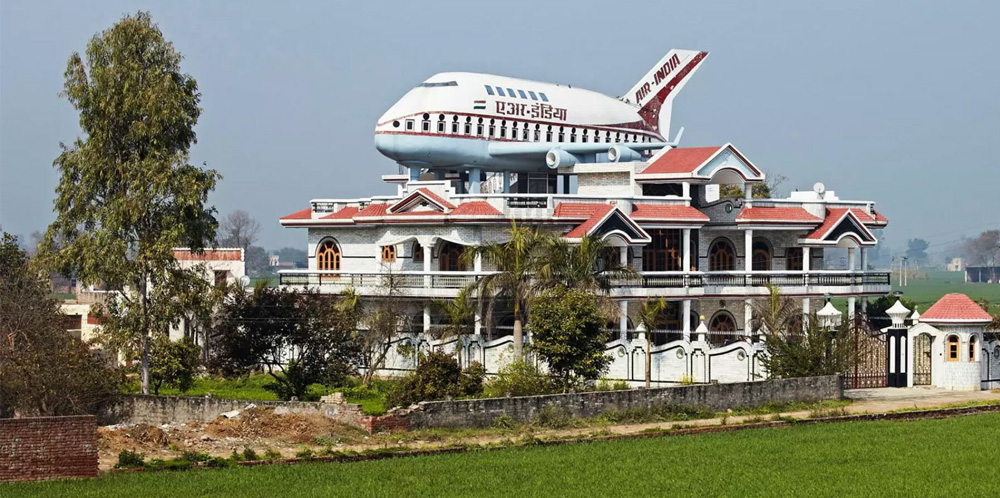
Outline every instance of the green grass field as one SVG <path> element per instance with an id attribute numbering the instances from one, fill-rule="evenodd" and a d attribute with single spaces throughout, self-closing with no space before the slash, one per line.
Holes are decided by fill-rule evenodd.
<path id="1" fill-rule="evenodd" d="M 902 291 L 905 298 L 915 301 L 918 305 L 921 313 L 947 293 L 963 293 L 974 299 L 985 297 L 993 304 L 994 312 L 1000 310 L 1000 285 L 996 284 L 974 283 L 964 283 L 964 272 L 928 271 L 926 279 L 910 279 L 907 286 L 903 287 L 899 286 L 896 277 L 892 281 L 892 291 Z"/>
<path id="2" fill-rule="evenodd" d="M 108 475 L 99 479 L 0 486 L 0 496 L 36 497 L 161 496 L 317 497 L 418 496 L 798 496 L 821 497 L 872 496 L 994 496 L 997 490 L 994 475 L 1000 446 L 1000 413 L 937 420 L 856 422 L 764 429 L 700 435 L 512 449 L 353 463 L 321 463 L 212 470 Z"/>

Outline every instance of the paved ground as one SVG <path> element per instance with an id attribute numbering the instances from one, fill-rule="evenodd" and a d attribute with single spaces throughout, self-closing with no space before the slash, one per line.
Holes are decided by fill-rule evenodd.
<path id="1" fill-rule="evenodd" d="M 886 388 L 849 390 L 845 391 L 845 397 L 854 402 L 845 408 L 848 413 L 878 413 L 913 408 L 929 408 L 968 403 L 972 403 L 992 400 L 1000 402 L 1000 391 L 957 391 L 927 387 L 916 387 L 912 388 Z"/>

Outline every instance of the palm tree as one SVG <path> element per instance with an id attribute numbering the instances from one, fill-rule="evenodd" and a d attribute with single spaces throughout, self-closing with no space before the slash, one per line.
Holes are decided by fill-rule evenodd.
<path id="1" fill-rule="evenodd" d="M 464 256 L 467 261 L 479 256 L 487 263 L 495 268 L 495 272 L 484 276 L 472 285 L 477 288 L 479 299 L 488 299 L 487 320 L 490 321 L 496 303 L 503 300 L 509 300 L 513 303 L 514 323 L 514 350 L 515 358 L 521 358 L 523 351 L 523 332 L 522 313 L 537 289 L 536 273 L 540 266 L 544 250 L 552 236 L 533 228 L 516 226 L 516 221 L 512 221 L 508 241 L 504 243 L 492 242 L 482 245 L 469 247 Z"/>
<path id="2" fill-rule="evenodd" d="M 751 327 L 768 336 L 791 332 L 798 333 L 802 330 L 791 330 L 795 324 L 800 323 L 801 310 L 792 299 L 781 295 L 778 287 L 769 286 L 769 295 L 766 299 L 754 301 L 751 306 L 752 314 Z M 753 332 L 748 330 L 744 333 L 750 338 Z"/>
<path id="3" fill-rule="evenodd" d="M 637 316 L 638 323 L 646 329 L 646 350 L 645 373 L 645 387 L 649 389 L 651 382 L 651 336 L 652 332 L 657 325 L 666 307 L 666 303 L 662 298 L 655 300 L 646 300 L 641 306 Z"/>
<path id="4" fill-rule="evenodd" d="M 615 282 L 635 277 L 637 273 L 630 265 L 621 263 L 616 253 L 613 257 L 608 257 L 608 250 L 613 248 L 599 234 L 592 234 L 583 237 L 579 244 L 573 244 L 562 238 L 551 238 L 547 243 L 545 263 L 539 268 L 539 278 L 550 285 L 561 285 L 578 288 L 593 292 L 607 293 Z"/>
<path id="5" fill-rule="evenodd" d="M 469 326 L 475 314 L 475 304 L 470 297 L 470 289 L 466 288 L 459 291 L 458 295 L 453 300 L 437 300 L 433 301 L 433 306 L 443 314 L 447 322 L 443 333 L 438 338 L 454 335 L 457 339 L 457 359 L 461 368 L 462 363 L 462 338 Z"/>

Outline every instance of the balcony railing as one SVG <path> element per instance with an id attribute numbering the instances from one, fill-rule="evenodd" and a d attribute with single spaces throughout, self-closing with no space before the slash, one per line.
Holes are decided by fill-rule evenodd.
<path id="1" fill-rule="evenodd" d="M 613 279 L 609 282 L 612 288 L 688 288 L 721 287 L 756 288 L 769 286 L 780 287 L 839 286 L 890 286 L 890 276 L 888 272 L 803 271 L 718 272 L 643 272 L 634 277 Z M 279 273 L 280 285 L 315 287 L 393 288 L 408 289 L 428 288 L 433 289 L 459 289 L 474 283 L 491 272 L 470 272 L 466 271 L 444 272 L 357 273 L 338 271 L 295 270 L 286 270 Z"/>

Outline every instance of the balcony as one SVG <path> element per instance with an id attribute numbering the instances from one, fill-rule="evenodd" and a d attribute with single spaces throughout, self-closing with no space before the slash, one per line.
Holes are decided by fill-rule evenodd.
<path id="1" fill-rule="evenodd" d="M 613 280 L 611 295 L 617 297 L 679 297 L 768 295 L 767 286 L 779 287 L 786 294 L 801 296 L 884 294 L 890 291 L 890 274 L 886 272 L 864 271 L 824 271 L 803 272 L 760 271 L 750 272 L 642 272 L 636 278 Z M 454 297 L 460 289 L 472 284 L 490 272 L 428 272 L 356 273 L 340 271 L 287 270 L 279 272 L 279 285 L 314 290 L 325 293 L 337 293 L 351 287 L 364 295 L 386 295 L 394 288 L 399 295 L 434 297 Z"/>

